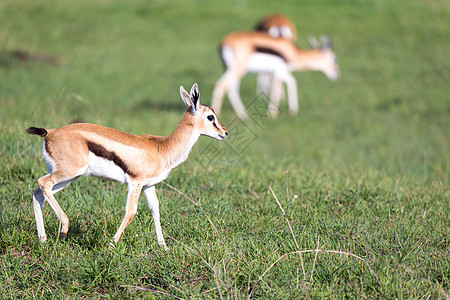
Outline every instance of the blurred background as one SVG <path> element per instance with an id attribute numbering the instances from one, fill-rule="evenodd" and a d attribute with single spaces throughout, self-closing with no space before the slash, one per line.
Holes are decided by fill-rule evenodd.
<path id="1" fill-rule="evenodd" d="M 217 51 L 222 37 L 231 32 L 252 30 L 260 18 L 271 13 L 282 13 L 296 25 L 298 47 L 309 49 L 308 36 L 330 35 L 342 74 L 335 82 L 316 71 L 294 72 L 298 83 L 299 111 L 294 117 L 287 114 L 287 100 L 282 101 L 280 118 L 240 122 L 226 98 L 219 118 L 231 133 L 222 143 L 202 136 L 185 163 L 173 171 L 166 181 L 200 202 L 225 238 L 219 239 L 196 206 L 161 183 L 158 189 L 164 233 L 184 241 L 208 258 L 239 290 L 239 296 L 248 296 L 250 281 L 260 289 L 253 294 L 273 297 L 305 294 L 298 287 L 298 266 L 289 261 L 267 274 L 269 289 L 254 282 L 278 256 L 297 249 L 268 187 L 272 185 L 286 209 L 302 249 L 316 249 L 319 236 L 321 246 L 353 252 L 366 258 L 382 280 L 376 280 L 361 262 L 343 257 L 325 256 L 309 285 L 312 296 L 352 298 L 440 298 L 448 294 L 448 248 L 450 116 L 450 1 L 435 0 L 289 0 L 172 1 L 118 0 L 1 0 L 0 5 L 0 260 L 5 279 L 0 284 L 0 292 L 29 297 L 39 295 L 53 297 L 109 295 L 116 298 L 133 297 L 123 285 L 156 287 L 184 298 L 213 287 L 217 279 L 199 258 L 174 241 L 167 242 L 175 251 L 161 254 L 155 240 L 149 210 L 142 208 L 113 253 L 104 248 L 121 220 L 125 195 L 124 186 L 83 178 L 57 196 L 73 224 L 67 242 L 57 244 L 58 224 L 49 206 L 44 209 L 50 247 L 39 246 L 30 200 L 38 178 L 46 173 L 40 154 L 41 139 L 24 134 L 29 126 L 56 128 L 77 120 L 113 127 L 130 133 L 162 135 L 171 134 L 186 108 L 179 96 L 179 85 L 188 89 L 197 81 L 203 104 L 210 104 L 214 84 L 225 71 Z M 246 106 L 267 108 L 267 99 L 256 94 L 256 74 L 248 74 L 241 83 L 241 98 Z M 312 255 L 305 260 L 310 271 L 314 260 Z"/>
<path id="2" fill-rule="evenodd" d="M 224 72 L 218 53 L 218 46 L 222 37 L 233 31 L 252 30 L 260 18 L 270 13 L 282 13 L 292 20 L 298 31 L 298 47 L 309 48 L 307 36 L 329 35 L 343 76 L 334 83 L 318 72 L 297 72 L 300 111 L 296 117 L 285 116 L 269 123 L 262 137 L 249 150 L 266 157 L 278 156 L 285 169 L 292 163 L 324 170 L 329 165 L 339 168 L 386 169 L 392 174 L 405 171 L 435 180 L 448 180 L 449 116 L 450 111 L 449 90 L 449 5 L 444 1 L 412 1 L 408 2 L 374 1 L 233 1 L 229 2 L 209 1 L 6 1 L 0 3 L 0 78 L 1 132 L 5 139 L 22 134 L 17 130 L 32 125 L 59 127 L 77 119 L 140 133 L 169 134 L 179 120 L 184 107 L 178 96 L 178 85 L 189 87 L 195 82 L 199 83 L 202 103 L 210 105 L 214 83 Z M 241 96 L 245 105 L 255 99 L 255 75 L 247 75 L 241 85 Z M 236 118 L 226 98 L 220 119 L 225 125 Z M 286 111 L 287 105 L 283 100 L 281 108 Z"/>

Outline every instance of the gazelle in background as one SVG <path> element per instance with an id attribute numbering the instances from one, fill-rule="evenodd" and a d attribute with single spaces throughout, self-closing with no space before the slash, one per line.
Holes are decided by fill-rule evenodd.
<path id="1" fill-rule="evenodd" d="M 158 244 L 167 249 L 161 228 L 160 221 L 159 204 L 155 189 L 155 185 L 167 178 L 171 170 L 186 160 L 191 149 L 201 134 L 220 140 L 224 139 L 228 134 L 227 130 L 218 120 L 215 113 L 210 107 L 200 104 L 200 96 L 197 84 L 194 84 L 189 94 L 184 88 L 180 87 L 181 98 L 188 107 L 182 119 L 172 134 L 166 137 L 147 135 L 133 135 L 114 129 L 92 124 L 80 123 L 68 125 L 57 129 L 48 129 L 31 127 L 26 130 L 30 134 L 35 134 L 44 137 L 42 152 L 49 174 L 38 179 L 38 188 L 33 191 L 33 204 L 38 234 L 41 242 L 46 242 L 46 236 L 41 209 L 46 199 L 61 222 L 61 236 L 65 237 L 68 231 L 69 222 L 68 218 L 55 199 L 53 195 L 81 176 L 91 176 L 120 182 L 128 185 L 128 192 L 124 218 L 112 240 L 117 243 L 127 225 L 130 223 L 137 211 L 139 195 L 143 191 L 152 214 L 154 221 Z"/>
<path id="2" fill-rule="evenodd" d="M 238 32 L 227 35 L 222 41 L 220 48 L 221 56 L 227 70 L 216 83 L 213 93 L 212 106 L 219 115 L 225 92 L 227 92 L 230 102 L 240 119 L 244 119 L 248 117 L 239 95 L 239 87 L 242 77 L 248 72 L 258 73 L 265 72 L 273 73 L 274 78 L 271 91 L 269 107 L 269 115 L 274 117 L 277 115 L 279 103 L 281 99 L 281 85 L 276 81 L 283 81 L 287 87 L 288 100 L 290 113 L 295 115 L 298 111 L 297 84 L 291 71 L 315 70 L 323 72 L 329 79 L 334 80 L 339 77 L 339 70 L 334 52 L 330 48 L 329 40 L 323 37 L 321 47 L 309 50 L 298 49 L 292 41 L 281 38 L 275 38 L 261 32 Z"/>
<path id="3" fill-rule="evenodd" d="M 291 20 L 285 16 L 280 14 L 272 14 L 264 17 L 258 22 L 254 30 L 264 32 L 275 38 L 280 37 L 296 42 L 297 34 L 295 26 Z M 262 92 L 267 95 L 269 95 L 271 91 L 271 87 L 273 82 L 273 77 L 271 73 L 266 72 L 262 72 L 257 74 L 257 86 L 256 90 L 257 94 Z M 277 88 L 281 90 L 280 98 L 284 97 L 282 86 Z M 282 81 L 276 81 L 281 85 L 282 85 Z"/>
<path id="4" fill-rule="evenodd" d="M 282 37 L 288 40 L 291 40 L 295 42 L 297 38 L 297 34 L 295 26 L 291 20 L 287 17 L 283 15 L 279 14 L 272 14 L 264 17 L 258 22 L 255 28 L 255 31 L 260 31 L 268 33 L 271 37 Z"/>

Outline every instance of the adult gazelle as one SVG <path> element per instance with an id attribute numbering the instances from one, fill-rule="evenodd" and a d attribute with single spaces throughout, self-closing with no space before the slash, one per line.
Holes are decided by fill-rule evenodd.
<path id="1" fill-rule="evenodd" d="M 320 47 L 307 50 L 300 49 L 291 41 L 281 37 L 273 37 L 263 32 L 250 31 L 252 32 L 238 32 L 227 35 L 222 41 L 220 48 L 220 53 L 227 70 L 216 83 L 213 92 L 212 106 L 219 115 L 224 96 L 226 92 L 234 110 L 241 119 L 246 119 L 248 116 L 239 94 L 239 86 L 242 78 L 247 72 L 260 73 L 272 73 L 274 78 L 270 96 L 269 115 L 276 117 L 281 96 L 281 90 L 282 86 L 279 81 L 285 82 L 287 89 L 288 101 L 290 114 L 298 113 L 297 84 L 291 72 L 310 70 L 320 71 L 333 81 L 339 77 L 339 70 L 334 52 L 330 48 L 329 39 L 323 38 Z"/>

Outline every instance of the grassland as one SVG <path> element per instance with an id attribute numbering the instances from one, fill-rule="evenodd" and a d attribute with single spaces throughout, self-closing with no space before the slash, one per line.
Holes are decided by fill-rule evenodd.
<path id="1" fill-rule="evenodd" d="M 450 286 L 449 158 L 450 140 L 450 4 L 446 1 L 333 0 L 303 1 L 113 1 L 23 1 L 3 0 L 0 5 L 0 299 L 35 298 L 259 298 L 263 299 L 330 298 L 448 299 Z M 84 177 L 55 196 L 72 222 L 66 241 L 58 239 L 58 221 L 48 205 L 44 206 L 44 218 L 49 239 L 44 247 L 38 241 L 30 196 L 45 168 L 40 155 L 41 140 L 23 133 L 28 126 L 58 127 L 79 119 L 139 134 L 169 135 L 181 117 L 184 107 L 178 95 L 179 84 L 189 87 L 198 81 L 203 103 L 209 104 L 214 83 L 224 71 L 216 51 L 220 38 L 230 31 L 251 29 L 260 16 L 274 12 L 285 13 L 297 26 L 300 46 L 306 48 L 308 35 L 331 34 L 343 76 L 333 83 L 320 74 L 309 72 L 296 74 L 299 83 L 300 111 L 296 117 L 283 114 L 276 120 L 261 118 L 244 123 L 237 121 L 228 103 L 219 119 L 230 129 L 230 138 L 222 142 L 201 138 L 187 161 L 158 186 L 163 230 L 170 249 L 169 253 L 158 247 L 150 212 L 142 200 L 137 215 L 114 250 L 106 247 L 124 216 L 126 186 Z M 255 77 L 249 74 L 241 84 L 242 99 L 254 112 L 266 99 L 255 94 Z"/>

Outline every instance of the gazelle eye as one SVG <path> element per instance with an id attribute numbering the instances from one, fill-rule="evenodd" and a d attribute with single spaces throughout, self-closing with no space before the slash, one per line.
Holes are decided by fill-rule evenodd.
<path id="1" fill-rule="evenodd" d="M 212 115 L 208 115 L 210 116 L 207 116 L 208 121 L 212 121 L 210 122 L 214 121 L 214 116 Z"/>

